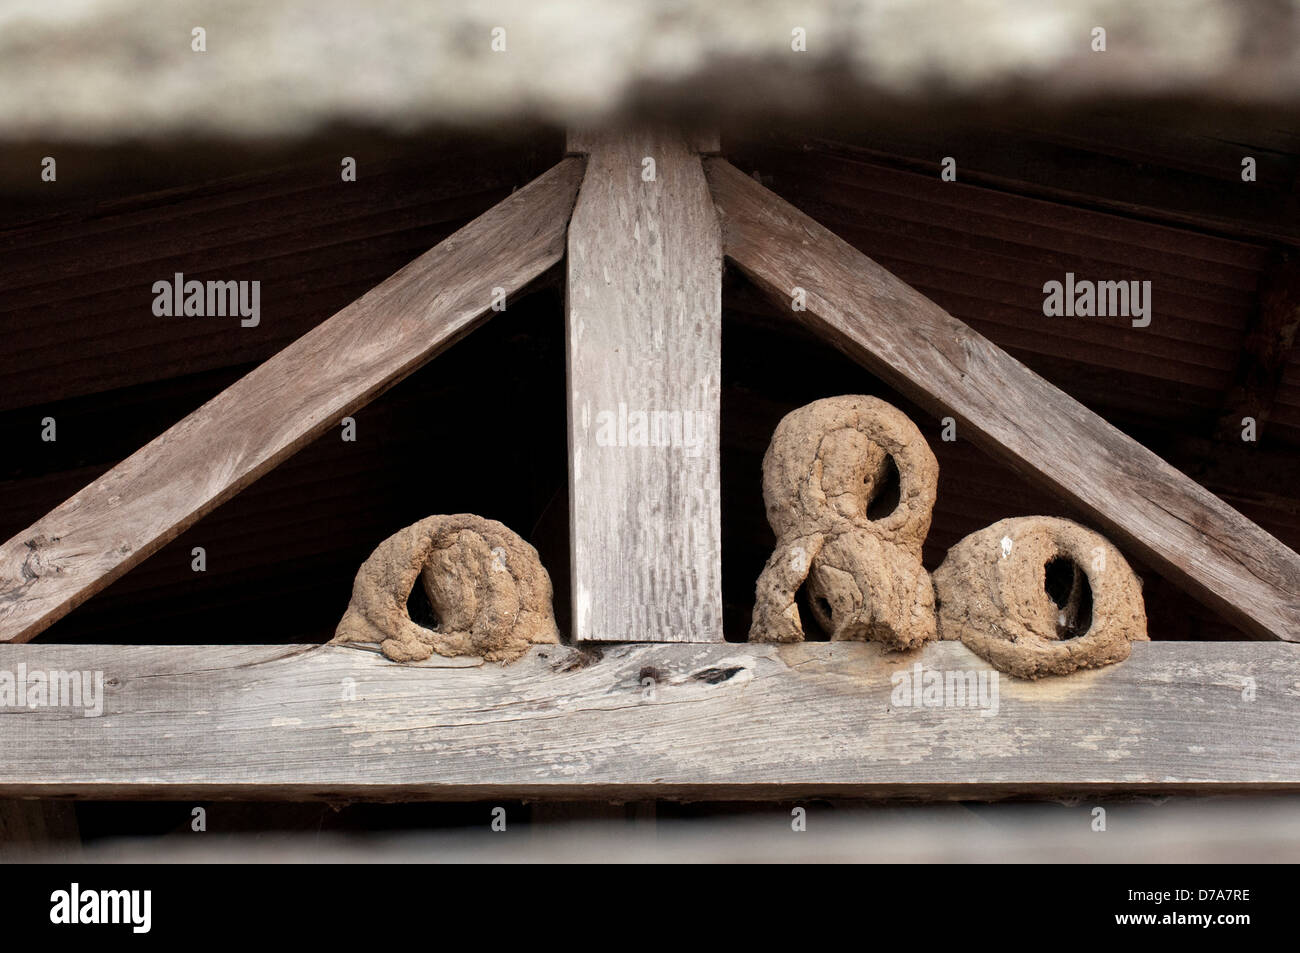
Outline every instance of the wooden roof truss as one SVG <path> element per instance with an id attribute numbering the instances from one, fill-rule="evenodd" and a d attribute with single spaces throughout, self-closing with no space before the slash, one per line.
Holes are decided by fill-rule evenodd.
<path id="1" fill-rule="evenodd" d="M 104 670 L 112 686 L 102 720 L 65 712 L 20 713 L 6 738 L 0 793 L 102 796 L 606 797 L 706 797 L 898 794 L 984 796 L 1069 790 L 1300 789 L 1299 650 L 1300 558 L 1268 533 L 716 154 L 716 145 L 664 130 L 571 135 L 570 156 L 286 348 L 0 547 L 0 668 Z M 798 320 L 1027 478 L 1084 511 L 1118 543 L 1261 643 L 1139 643 L 1127 664 L 1062 680 L 1006 685 L 1000 719 L 947 709 L 890 712 L 890 674 L 900 664 L 866 643 L 813 643 L 783 648 L 722 643 L 719 421 L 722 262 L 735 265 L 783 311 L 802 288 Z M 402 668 L 363 646 L 159 647 L 22 645 L 299 449 L 436 356 L 560 261 L 566 261 L 574 644 L 542 649 L 508 669 L 441 659 Z M 628 455 L 597 453 L 598 416 L 662 409 L 692 416 L 694 445 Z M 986 667 L 957 643 L 929 645 L 920 658 L 926 666 Z M 590 650 L 583 643 L 635 643 Z"/>

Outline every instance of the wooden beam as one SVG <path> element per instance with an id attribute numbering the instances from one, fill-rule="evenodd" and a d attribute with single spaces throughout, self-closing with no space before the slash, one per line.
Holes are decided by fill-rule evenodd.
<path id="1" fill-rule="evenodd" d="M 440 353 L 491 314 L 495 288 L 503 289 L 507 300 L 563 257 L 566 225 L 582 175 L 583 160 L 570 157 L 463 228 L 343 310 L 331 317 L 0 547 L 0 641 L 26 641 L 103 588 L 317 436 Z"/>
<path id="2" fill-rule="evenodd" d="M 792 314 L 896 389 L 937 416 L 954 416 L 959 432 L 1021 473 L 1027 480 L 1092 513 L 1099 528 L 1132 549 L 1140 559 L 1256 638 L 1300 641 L 1300 556 L 1236 511 L 833 234 L 723 160 L 708 159 L 705 168 L 722 221 L 724 252 L 779 308 L 789 309 L 796 286 L 806 290 L 806 309 Z"/>
<path id="3" fill-rule="evenodd" d="M 698 154 L 675 134 L 643 131 L 582 137 L 569 147 L 590 149 L 588 168 L 569 229 L 567 307 L 573 632 L 575 640 L 722 641 L 719 440 L 722 258 L 718 223 Z"/>
<path id="4" fill-rule="evenodd" d="M 79 708 L 6 708 L 0 796 L 77 796 L 102 798 L 557 799 L 749 799 L 809 796 L 966 798 L 1143 791 L 1157 792 L 1300 791 L 1300 712 L 1293 690 L 1300 677 L 1300 646 L 1269 643 L 1138 643 L 1123 664 L 1035 683 L 999 677 L 995 715 L 990 682 L 983 706 L 916 707 L 900 704 L 895 692 L 903 674 L 991 672 L 960 643 L 944 642 L 910 654 L 884 653 L 869 643 L 565 646 L 538 647 L 511 667 L 438 657 L 417 665 L 396 665 L 366 648 L 328 645 L 175 647 L 58 645 L 0 646 L 0 669 L 104 671 L 103 714 L 85 718 Z"/>

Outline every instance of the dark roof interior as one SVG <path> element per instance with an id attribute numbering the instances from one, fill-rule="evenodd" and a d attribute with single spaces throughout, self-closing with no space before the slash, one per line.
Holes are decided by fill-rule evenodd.
<path id="1" fill-rule="evenodd" d="M 1041 129 L 900 126 L 867 136 L 800 132 L 723 135 L 724 155 L 1083 403 L 1202 482 L 1292 548 L 1300 548 L 1300 358 L 1292 352 L 1257 445 L 1213 439 L 1257 300 L 1261 274 L 1300 241 L 1295 204 L 1300 138 L 1260 122 L 1235 130 L 1172 130 L 1132 119 L 1104 118 L 1082 126 Z M 0 533 L 13 535 L 262 361 L 559 159 L 562 135 L 531 129 L 508 141 L 464 135 L 340 146 L 342 133 L 322 149 L 228 151 L 216 157 L 194 148 L 105 163 L 78 185 L 78 160 L 60 165 L 59 193 L 8 193 L 0 219 L 0 447 Z M 330 638 L 360 562 L 387 534 L 430 513 L 471 511 L 502 520 L 535 543 L 554 579 L 562 628 L 567 611 L 567 495 L 562 282 L 555 273 L 478 331 L 358 413 L 355 444 L 328 433 L 46 632 L 42 640 L 170 643 L 314 641 Z M 759 463 L 772 429 L 784 413 L 812 399 L 838 393 L 877 393 L 914 415 L 940 460 L 941 484 L 925 560 L 932 569 L 959 537 L 1009 514 L 1073 514 L 965 441 L 940 442 L 938 423 L 765 303 L 738 275 L 724 286 L 722 456 L 725 620 L 729 639 L 744 640 L 755 580 L 773 544 L 762 511 Z M 1083 277 L 1152 279 L 1155 316 L 1150 328 L 1132 329 L 1126 319 L 1046 319 L 1041 284 L 1068 271 Z M 150 286 L 180 270 L 190 277 L 261 280 L 263 322 L 245 329 L 234 319 L 153 317 Z M 1139 565 L 1154 639 L 1234 639 L 1243 635 Z M 342 154 L 358 158 L 359 181 L 342 185 L 337 161 Z M 1259 182 L 1240 182 L 1241 156 L 1258 158 Z M 938 159 L 957 157 L 958 182 L 940 182 Z M 58 442 L 40 441 L 40 420 L 58 420 Z M 189 569 L 193 546 L 207 548 L 207 572 Z M 13 169 L 23 158 L 12 150 L 0 165 Z"/>

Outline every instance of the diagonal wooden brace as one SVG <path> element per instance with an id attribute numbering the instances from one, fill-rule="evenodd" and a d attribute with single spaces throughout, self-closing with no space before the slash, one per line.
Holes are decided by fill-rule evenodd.
<path id="1" fill-rule="evenodd" d="M 933 413 L 954 416 L 962 433 L 1033 483 L 1085 510 L 1101 527 L 1157 571 L 1255 638 L 1300 641 L 1300 556 L 1199 485 L 1048 382 L 828 230 L 722 159 L 705 159 L 706 172 L 722 224 L 724 254 L 782 309 L 788 309 L 796 286 L 806 291 L 806 309 L 792 314 L 893 387 Z"/>
<path id="2" fill-rule="evenodd" d="M 572 156 L 470 223 L 263 364 L 0 547 L 0 641 L 25 642 L 109 584 L 350 413 L 362 407 L 475 328 L 491 314 L 495 287 L 514 294 L 564 257 L 567 222 L 583 175 L 585 160 Z"/>

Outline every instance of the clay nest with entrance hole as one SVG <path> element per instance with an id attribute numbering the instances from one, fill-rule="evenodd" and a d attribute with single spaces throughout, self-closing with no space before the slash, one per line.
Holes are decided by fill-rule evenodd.
<path id="1" fill-rule="evenodd" d="M 767 518 L 778 539 L 773 554 L 759 578 L 749 640 L 757 642 L 799 642 L 806 638 L 796 599 L 805 582 L 813 616 L 832 640 L 873 640 L 895 649 L 911 648 L 937 636 L 931 578 L 921 564 L 921 547 L 929 528 L 937 487 L 938 463 L 921 433 L 908 417 L 892 405 L 870 396 L 842 396 L 815 401 L 788 414 L 778 425 L 763 460 L 763 489 Z M 897 474 L 897 504 L 881 493 Z M 889 512 L 875 517 L 879 495 Z"/>
<path id="2" fill-rule="evenodd" d="M 1119 551 L 1100 535 L 1070 520 L 1048 517 L 1007 518 L 965 537 L 950 549 L 943 563 L 934 573 L 940 633 L 943 639 L 958 639 L 1001 671 L 1031 679 L 1111 664 L 1128 658 L 1132 641 L 1148 641 L 1141 583 Z"/>
<path id="3" fill-rule="evenodd" d="M 560 638 L 553 614 L 551 581 L 534 548 L 501 523 L 468 514 L 432 516 L 404 529 L 382 542 L 362 565 L 355 579 L 350 604 L 337 628 L 334 642 L 376 642 L 385 656 L 400 662 L 428 659 L 434 652 L 446 656 L 477 656 L 489 661 L 511 662 L 519 658 L 534 644 L 557 644 Z M 434 629 L 412 621 L 406 605 L 417 580 L 421 583 L 434 617 Z"/>

